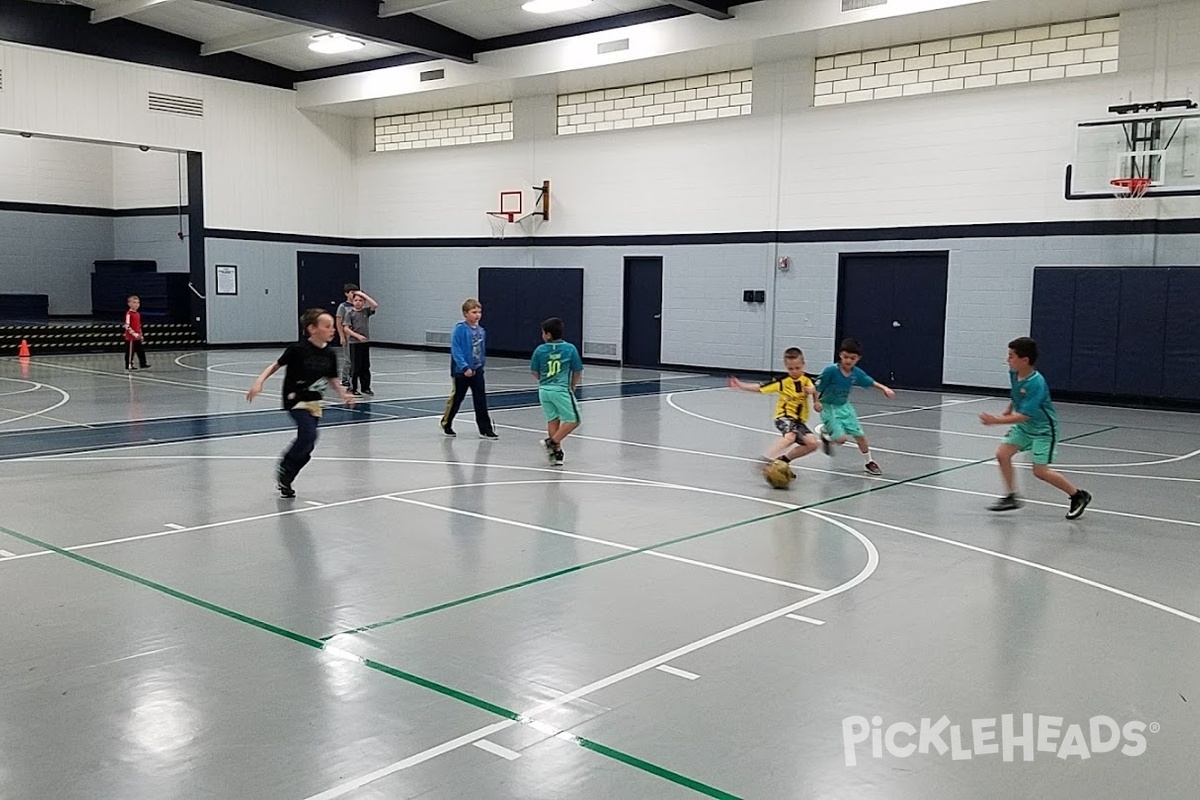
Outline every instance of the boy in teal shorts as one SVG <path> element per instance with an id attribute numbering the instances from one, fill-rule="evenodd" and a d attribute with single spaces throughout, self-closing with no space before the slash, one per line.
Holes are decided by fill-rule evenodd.
<path id="1" fill-rule="evenodd" d="M 539 382 L 539 398 L 547 423 L 548 436 L 543 442 L 550 464 L 560 466 L 564 463 L 564 454 L 560 443 L 580 424 L 580 417 L 574 393 L 579 384 L 583 369 L 581 358 L 575 346 L 562 340 L 564 326 L 561 319 L 554 317 L 546 320 L 541 324 L 543 342 L 533 353 L 530 364 L 531 370 Z"/>
<path id="2" fill-rule="evenodd" d="M 1002 415 L 980 414 L 980 420 L 985 425 L 1009 424 L 1013 426 L 1006 435 L 996 454 L 1003 480 L 1008 493 L 988 507 L 993 511 L 1006 511 L 1021 507 L 1017 495 L 1012 457 L 1018 452 L 1031 451 L 1034 476 L 1052 485 L 1069 496 L 1070 504 L 1066 519 L 1075 519 L 1082 515 L 1092 498 L 1089 493 L 1074 486 L 1065 476 L 1049 467 L 1054 459 L 1059 435 L 1057 418 L 1044 377 L 1034 368 L 1038 355 L 1037 343 L 1027 336 L 1009 342 L 1007 362 L 1010 369 L 1011 402 Z"/>
<path id="3" fill-rule="evenodd" d="M 817 431 L 821 438 L 825 455 L 833 455 L 833 444 L 842 444 L 849 438 L 854 438 L 865 459 L 864 471 L 873 475 L 882 475 L 882 470 L 870 453 L 869 445 L 854 408 L 849 402 L 850 392 L 853 386 L 876 388 L 891 400 L 896 395 L 892 389 L 876 381 L 856 366 L 861 357 L 861 346 L 857 340 L 848 337 L 840 343 L 838 354 L 838 362 L 825 368 L 817 379 L 816 384 L 819 400 L 823 407 L 821 412 L 822 422 Z"/>

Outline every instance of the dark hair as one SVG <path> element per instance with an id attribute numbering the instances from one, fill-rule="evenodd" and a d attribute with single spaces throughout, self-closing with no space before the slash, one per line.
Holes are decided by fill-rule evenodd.
<path id="1" fill-rule="evenodd" d="M 359 286 L 353 283 L 346 283 L 343 287 L 343 294 L 359 290 Z"/>
<path id="2" fill-rule="evenodd" d="M 541 330 L 550 335 L 552 339 L 557 340 L 562 338 L 564 330 L 564 323 L 560 318 L 552 317 L 545 320 L 541 323 Z"/>
<path id="3" fill-rule="evenodd" d="M 1009 342 L 1008 347 L 1020 358 L 1027 358 L 1031 366 L 1036 364 L 1038 356 L 1038 347 L 1036 341 L 1029 337 L 1020 337 Z"/>
<path id="4" fill-rule="evenodd" d="M 783 355 L 784 360 L 803 359 L 804 357 L 802 350 L 795 347 L 791 347 L 786 349 Z"/>
<path id="5" fill-rule="evenodd" d="M 861 345 L 857 339 L 851 338 L 842 339 L 838 350 L 839 354 L 843 352 L 857 355 L 861 355 L 862 350 Z"/>
<path id="6" fill-rule="evenodd" d="M 332 317 L 327 310 L 319 308 L 310 308 L 303 313 L 300 318 L 300 323 L 304 331 L 307 332 L 308 328 L 317 324 L 322 315 L 328 315 Z"/>

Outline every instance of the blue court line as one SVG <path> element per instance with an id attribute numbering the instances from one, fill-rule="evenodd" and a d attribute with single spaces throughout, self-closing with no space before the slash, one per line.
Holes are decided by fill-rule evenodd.
<path id="1" fill-rule="evenodd" d="M 125 446 L 167 443 L 293 430 L 292 418 L 278 409 L 100 423 L 87 428 L 73 427 L 15 431 L 0 434 L 0 460 L 35 456 L 74 453 Z M 325 408 L 321 426 L 326 427 L 420 418 L 441 415 L 447 399 L 441 396 L 398 400 L 360 401 L 353 409 L 343 406 Z M 670 392 L 712 388 L 723 385 L 714 378 L 700 375 L 694 380 L 648 380 L 580 387 L 579 398 L 585 401 L 660 394 Z M 490 409 L 509 409 L 539 406 L 537 390 L 489 393 L 488 400 Z"/>

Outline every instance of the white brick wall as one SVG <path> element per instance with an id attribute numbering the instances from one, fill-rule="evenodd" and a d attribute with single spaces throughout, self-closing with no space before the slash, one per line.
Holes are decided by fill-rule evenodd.
<path id="1" fill-rule="evenodd" d="M 443 109 L 379 118 L 375 118 L 375 151 L 410 150 L 511 140 L 513 136 L 513 111 L 511 102 Z"/>
<path id="2" fill-rule="evenodd" d="M 904 96 L 1117 72 L 1120 17 L 1113 16 L 1074 22 L 1036 26 L 821 57 L 816 60 L 813 106 L 825 106 Z"/>
<path id="3" fill-rule="evenodd" d="M 558 95 L 557 134 L 566 135 L 700 121 L 751 114 L 752 69 L 691 76 L 677 79 Z"/>

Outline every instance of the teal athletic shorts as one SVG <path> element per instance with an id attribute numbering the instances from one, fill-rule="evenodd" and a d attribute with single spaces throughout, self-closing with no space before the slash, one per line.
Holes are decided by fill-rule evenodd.
<path id="1" fill-rule="evenodd" d="M 580 419 L 577 403 L 573 392 L 568 389 L 553 387 L 539 387 L 539 399 L 546 421 L 557 420 L 570 423 L 578 423 Z"/>
<path id="2" fill-rule="evenodd" d="M 840 404 L 824 404 L 821 415 L 825 435 L 836 440 L 847 436 L 852 437 L 865 436 L 855 410 L 849 402 Z"/>
<path id="3" fill-rule="evenodd" d="M 1018 425 L 1011 428 L 1003 439 L 1004 443 L 1017 447 L 1020 452 L 1031 451 L 1033 463 L 1039 465 L 1048 465 L 1056 458 L 1057 444 L 1056 437 L 1052 434 L 1032 434 L 1022 427 Z"/>

